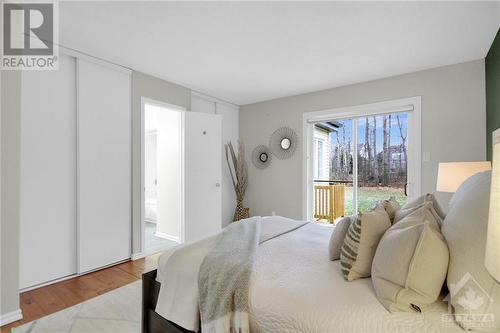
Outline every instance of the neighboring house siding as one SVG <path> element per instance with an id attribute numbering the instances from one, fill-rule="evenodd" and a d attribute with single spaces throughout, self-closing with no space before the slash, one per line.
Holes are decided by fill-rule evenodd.
<path id="1" fill-rule="evenodd" d="M 315 127 L 314 132 L 314 179 L 320 179 L 322 180 L 330 178 L 330 136 L 328 131 Z"/>

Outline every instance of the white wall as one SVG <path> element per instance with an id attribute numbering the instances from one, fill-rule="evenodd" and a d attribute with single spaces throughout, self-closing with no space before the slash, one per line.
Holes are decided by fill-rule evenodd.
<path id="1" fill-rule="evenodd" d="M 151 108 L 156 112 L 157 127 L 157 220 L 156 231 L 158 235 L 176 241 L 181 241 L 182 198 L 183 193 L 182 188 L 182 148 L 182 111 L 171 110 L 164 108 L 146 104 L 146 115 Z"/>
<path id="2" fill-rule="evenodd" d="M 145 177 L 145 197 L 146 201 L 150 200 L 155 201 L 157 198 L 156 188 L 157 170 L 157 134 L 155 128 L 154 132 L 146 132 L 145 139 L 145 171 L 144 169 Z"/>
<path id="3" fill-rule="evenodd" d="M 213 114 L 218 114 L 222 115 L 222 139 L 223 145 L 228 142 L 231 141 L 236 149 L 239 136 L 239 107 L 210 97 L 197 94 L 192 94 L 191 107 L 191 111 Z M 222 185 L 222 228 L 232 222 L 236 203 L 236 198 L 225 156 L 224 148 L 222 145 Z"/>
<path id="4" fill-rule="evenodd" d="M 1 71 L 1 180 L 1 223 L 0 256 L 1 260 L 0 273 L 0 317 L 2 321 L 9 319 L 14 320 L 20 319 L 19 300 L 19 250 L 20 192 L 20 129 L 21 107 L 21 71 Z"/>
<path id="5" fill-rule="evenodd" d="M 299 146 L 294 156 L 287 160 L 274 159 L 269 168 L 260 171 L 249 163 L 249 187 L 245 202 L 253 215 L 268 215 L 273 212 L 294 218 L 302 218 L 302 203 L 303 199 L 302 186 L 302 113 L 340 107 L 358 105 L 415 96 L 422 96 L 422 152 L 430 152 L 430 162 L 422 162 L 422 192 L 435 191 L 438 163 L 445 161 L 465 161 L 482 160 L 486 159 L 485 126 L 486 119 L 485 108 L 485 83 L 484 60 L 480 60 L 368 82 L 248 105 L 240 107 L 240 137 L 247 146 L 246 156 L 249 161 L 252 149 L 260 144 L 267 144 L 270 136 L 274 130 L 282 126 L 289 126 L 297 132 L 299 139 Z"/>
<path id="6" fill-rule="evenodd" d="M 180 106 L 189 109 L 191 102 L 191 90 L 182 86 L 174 84 L 140 72 L 133 71 L 132 76 L 132 247 L 132 253 L 137 254 L 141 252 L 142 243 L 141 230 L 142 223 L 141 218 L 141 194 L 142 190 L 141 185 L 141 135 L 142 131 L 141 126 L 141 111 L 142 113 L 141 97 L 149 98 L 158 101 Z"/>

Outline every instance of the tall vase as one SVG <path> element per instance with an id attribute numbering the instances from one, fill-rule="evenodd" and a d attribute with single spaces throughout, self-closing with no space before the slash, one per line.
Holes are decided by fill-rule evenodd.
<path id="1" fill-rule="evenodd" d="M 243 205 L 243 200 L 237 200 L 236 208 L 235 211 L 233 219 L 234 222 L 238 221 L 242 219 L 249 218 L 249 208 L 245 208 Z"/>

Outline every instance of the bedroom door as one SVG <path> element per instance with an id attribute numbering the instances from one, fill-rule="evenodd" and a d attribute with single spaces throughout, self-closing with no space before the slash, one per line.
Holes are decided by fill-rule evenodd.
<path id="1" fill-rule="evenodd" d="M 221 223 L 222 200 L 221 195 L 221 170 L 222 120 L 220 115 L 195 112 L 185 112 L 184 127 L 184 233 L 183 241 L 188 242 L 200 239 L 220 231 Z"/>

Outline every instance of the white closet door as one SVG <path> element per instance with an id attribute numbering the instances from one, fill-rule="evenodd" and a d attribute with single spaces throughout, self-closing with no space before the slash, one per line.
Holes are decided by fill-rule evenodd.
<path id="1" fill-rule="evenodd" d="M 23 71 L 22 76 L 21 151 L 21 187 L 20 208 L 21 212 L 20 231 L 20 288 L 25 288 L 77 273 L 76 255 L 76 100 L 75 59 L 61 54 L 59 60 L 59 71 Z"/>
<path id="2" fill-rule="evenodd" d="M 195 241 L 220 231 L 221 227 L 221 149 L 222 142 L 221 116 L 195 112 L 185 112 L 184 131 L 184 191 L 185 198 L 184 240 L 188 242 Z"/>
<path id="3" fill-rule="evenodd" d="M 129 258 L 131 253 L 131 121 L 130 74 L 119 70 L 78 59 L 77 83 L 78 87 L 78 193 L 79 267 L 79 273 L 93 270 Z"/>

